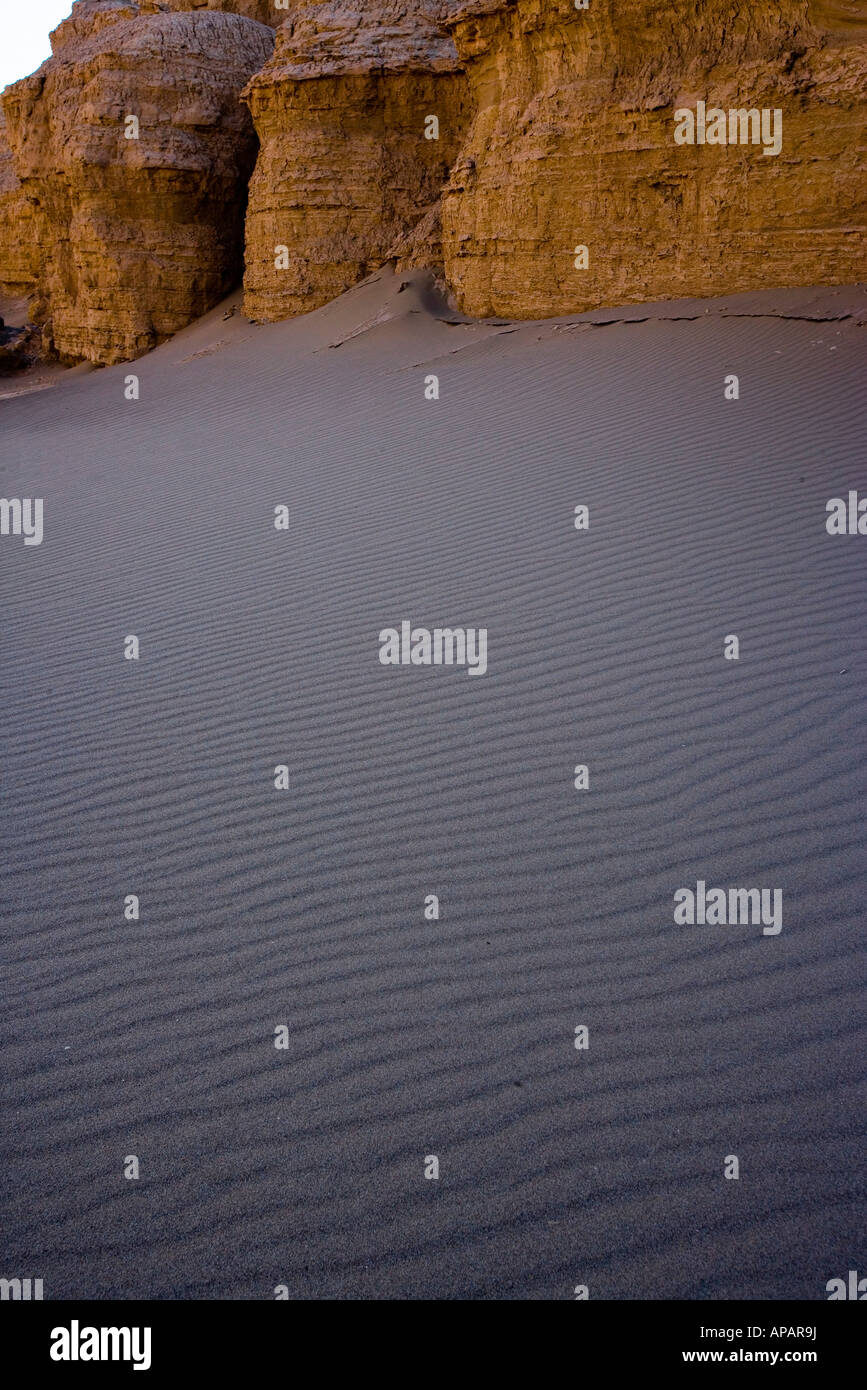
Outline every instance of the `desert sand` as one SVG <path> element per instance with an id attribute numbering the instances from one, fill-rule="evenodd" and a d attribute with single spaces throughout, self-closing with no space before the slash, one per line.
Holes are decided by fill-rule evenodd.
<path id="1" fill-rule="evenodd" d="M 865 288 L 776 291 L 587 313 L 544 322 L 468 321 L 444 305 L 427 276 L 381 272 L 309 317 L 263 326 L 245 320 L 237 295 L 146 357 L 0 401 L 2 494 L 44 498 L 44 542 L 0 541 L 2 751 L 4 1086 L 11 1115 L 0 1158 L 6 1270 L 44 1278 L 46 1298 L 270 1298 L 284 1284 L 293 1298 L 571 1298 L 578 1283 L 595 1299 L 823 1298 L 826 1281 L 863 1264 L 865 1051 L 864 612 L 867 539 L 826 533 L 826 501 L 867 484 L 864 468 Z M 380 665 L 377 634 L 403 621 L 488 628 L 488 673 Z M 675 926 L 672 894 L 697 881 L 781 888 L 785 926 L 772 938 L 754 926 Z M 140 921 L 124 920 L 126 895 L 140 895 Z M 122 659 L 126 635 L 139 636 L 140 660 Z M 726 635 L 740 636 L 740 660 L 723 659 Z M 589 767 L 590 791 L 573 789 L 575 765 Z M 740 1180 L 723 1180 L 725 1156 L 739 1157 Z M 289 767 L 289 792 L 274 790 L 275 766 Z M 428 894 L 440 896 L 440 920 L 424 919 Z M 140 1179 L 123 1178 L 126 1156 L 139 1157 Z M 590 529 L 575 531 L 577 505 L 589 507 Z M 577 1025 L 590 1028 L 587 1051 L 572 1046 Z M 733 372 L 741 398 L 723 398 Z"/>

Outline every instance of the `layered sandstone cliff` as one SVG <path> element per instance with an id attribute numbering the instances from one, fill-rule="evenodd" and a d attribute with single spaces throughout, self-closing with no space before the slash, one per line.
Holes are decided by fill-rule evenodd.
<path id="1" fill-rule="evenodd" d="M 15 299 L 25 299 L 35 291 L 36 269 L 31 211 L 20 182 L 15 172 L 12 152 L 8 142 L 5 118 L 0 107 L 0 294 Z"/>
<path id="2" fill-rule="evenodd" d="M 112 362 L 137 357 L 211 307 L 245 273 L 245 311 L 255 319 L 275 319 L 320 307 L 384 261 L 441 268 L 462 309 L 474 315 L 547 316 L 606 305 L 788 285 L 844 283 L 863 279 L 867 268 L 867 0 L 584 0 L 436 0 L 252 0 L 80 0 L 53 36 L 53 58 L 3 95 L 8 129 L 0 128 L 0 291 L 29 296 L 45 344 L 65 358 Z M 677 143 L 682 113 L 703 124 L 715 108 L 739 130 L 753 130 L 751 110 L 780 122 L 780 143 Z"/>
<path id="3" fill-rule="evenodd" d="M 278 4 L 278 0 L 144 0 L 144 4 L 163 10 L 186 11 L 208 10 L 225 12 L 248 17 L 274 28 L 285 19 L 288 0 Z"/>
<path id="4" fill-rule="evenodd" d="M 382 0 L 374 6 L 361 0 L 297 0 L 278 32 L 273 58 L 245 89 L 262 147 L 250 189 L 246 251 L 245 310 L 253 319 L 270 320 L 315 309 L 351 286 L 391 254 L 403 256 L 409 264 L 440 258 L 438 201 L 469 119 L 465 82 L 452 41 L 429 18 L 421 1 Z"/>
<path id="5" fill-rule="evenodd" d="M 271 53 L 273 31 L 246 16 L 207 10 L 180 12 L 152 0 L 81 0 L 52 36 L 53 55 L 36 74 L 7 88 L 3 99 L 17 178 L 32 213 L 34 272 L 39 285 L 34 317 L 43 324 L 43 341 L 64 359 L 110 363 L 138 356 L 206 311 L 240 278 L 247 181 L 255 159 L 256 143 L 249 114 L 239 99 L 240 90 Z"/>
<path id="6" fill-rule="evenodd" d="M 576 10 L 573 0 L 469 0 L 443 16 L 470 79 L 476 114 L 443 200 L 445 272 L 463 310 L 477 315 L 550 316 L 603 305 L 789 285 L 840 283 L 864 278 L 867 214 L 864 154 L 867 132 L 867 8 L 862 0 L 671 0 L 589 0 L 585 10 Z M 776 156 L 753 144 L 675 144 L 675 112 L 701 103 L 710 108 L 782 111 L 782 148 Z"/>

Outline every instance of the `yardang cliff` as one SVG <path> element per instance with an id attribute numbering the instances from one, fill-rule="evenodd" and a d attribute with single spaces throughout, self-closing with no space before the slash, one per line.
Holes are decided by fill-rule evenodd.
<path id="1" fill-rule="evenodd" d="M 867 241 L 867 0 L 589 0 L 583 11 L 567 0 L 296 0 L 278 9 L 275 0 L 80 0 L 54 34 L 52 59 L 3 94 L 7 131 L 0 130 L 0 289 L 29 296 L 45 345 L 63 359 L 108 363 L 138 356 L 214 305 L 243 275 L 247 316 L 268 321 L 318 308 L 385 262 L 437 269 L 463 311 L 474 316 L 546 317 L 602 306 L 784 286 L 842 284 L 864 278 Z M 717 111 L 743 132 L 763 113 L 779 121 L 778 151 L 747 140 L 704 141 L 705 114 Z M 701 139 L 678 144 L 676 112 L 699 112 Z"/>

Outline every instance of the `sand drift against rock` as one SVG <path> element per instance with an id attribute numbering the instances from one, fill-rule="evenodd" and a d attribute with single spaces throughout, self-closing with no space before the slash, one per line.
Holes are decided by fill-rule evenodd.
<path id="1" fill-rule="evenodd" d="M 211 307 L 243 276 L 247 316 L 267 322 L 317 309 L 383 265 L 432 269 L 451 290 L 457 308 L 473 316 L 539 317 L 678 296 L 707 296 L 776 286 L 845 284 L 861 279 L 867 263 L 867 188 L 860 163 L 867 133 L 867 15 L 851 0 L 705 0 L 697 23 L 695 0 L 594 0 L 581 10 L 570 0 L 284 0 L 152 0 L 79 0 L 53 37 L 54 57 L 3 94 L 7 133 L 0 129 L 0 291 L 29 297 L 46 353 L 104 364 L 137 357 Z"/>

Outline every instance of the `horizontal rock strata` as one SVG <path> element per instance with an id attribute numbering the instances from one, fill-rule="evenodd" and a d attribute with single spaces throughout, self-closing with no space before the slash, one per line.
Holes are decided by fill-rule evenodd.
<path id="1" fill-rule="evenodd" d="M 36 74 L 7 88 L 3 99 L 16 173 L 32 212 L 39 312 L 45 344 L 63 359 L 111 363 L 140 355 L 209 309 L 241 277 L 246 185 L 255 159 L 256 141 L 248 111 L 238 98 L 242 87 L 271 54 L 273 31 L 245 16 L 208 10 L 180 12 L 134 0 L 81 0 L 52 36 L 53 55 Z"/>
<path id="2" fill-rule="evenodd" d="M 0 293 L 14 299 L 28 298 L 35 291 L 36 265 L 32 212 L 14 168 L 12 151 L 8 142 L 5 118 L 0 107 Z"/>
<path id="3" fill-rule="evenodd" d="M 53 56 L 36 74 L 6 89 L 0 139 L 0 293 L 29 300 L 45 346 L 65 359 L 107 363 L 137 357 L 208 309 L 244 275 L 245 310 L 255 320 L 273 320 L 321 307 L 388 259 L 401 268 L 428 266 L 440 272 L 467 314 L 540 318 L 612 305 L 776 287 L 859 282 L 867 269 L 867 6 L 857 0 L 585 0 L 446 0 L 157 0 L 79 0 L 52 37 Z"/>
<path id="4" fill-rule="evenodd" d="M 476 115 L 443 199 L 443 247 L 446 275 L 462 309 L 473 315 L 551 316 L 595 307 L 681 296 L 709 296 L 754 288 L 856 281 L 864 278 L 867 216 L 863 162 L 867 131 L 867 18 L 863 4 L 850 0 L 779 0 L 590 0 L 586 10 L 575 10 L 573 0 L 470 0 L 443 15 L 471 83 Z M 700 101 L 710 108 L 782 111 L 782 148 L 775 156 L 752 144 L 675 144 L 675 109 L 697 108 Z"/>
<path id="5" fill-rule="evenodd" d="M 286 23 L 278 30 L 273 58 L 245 89 L 262 147 L 250 189 L 246 251 L 245 310 L 253 319 L 270 320 L 315 309 L 353 285 L 398 248 L 412 245 L 411 231 L 423 221 L 421 240 L 413 244 L 415 257 L 434 258 L 440 254 L 437 204 L 468 121 L 465 81 L 451 40 L 437 29 L 420 3 L 309 2 L 292 4 Z M 436 129 L 429 117 L 438 121 L 438 138 L 425 138 Z"/>
<path id="6" fill-rule="evenodd" d="M 286 16 L 286 3 L 278 5 L 277 0 L 138 0 L 144 9 L 149 8 L 178 11 L 196 11 L 203 10 L 220 11 L 250 18 L 274 28 L 283 22 Z"/>

